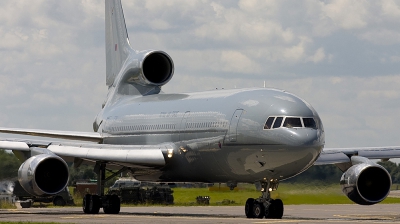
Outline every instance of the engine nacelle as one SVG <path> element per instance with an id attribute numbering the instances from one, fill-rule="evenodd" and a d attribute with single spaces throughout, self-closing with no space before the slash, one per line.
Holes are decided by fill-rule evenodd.
<path id="1" fill-rule="evenodd" d="M 381 166 L 372 162 L 367 163 L 362 163 L 354 165 L 347 170 L 342 176 L 340 182 L 342 189 L 343 193 L 350 199 L 354 202 L 361 205 L 371 205 L 380 202 L 386 198 L 390 191 L 390 188 L 392 183 L 390 174 Z"/>
<path id="2" fill-rule="evenodd" d="M 173 75 L 174 71 L 174 65 L 172 60 L 168 54 L 162 51 L 148 50 L 150 51 L 145 51 L 139 52 L 134 56 L 132 58 L 128 58 L 126 66 L 123 70 L 122 81 L 128 83 L 133 83 L 138 84 L 144 86 L 162 86 L 169 82 Z"/>
<path id="3" fill-rule="evenodd" d="M 65 161 L 61 158 L 55 155 L 49 154 L 40 154 L 31 157 L 24 162 L 20 167 L 18 171 L 18 179 L 22 187 L 29 193 L 36 196 L 49 195 L 56 194 L 63 190 L 67 186 L 69 175 L 68 167 Z"/>

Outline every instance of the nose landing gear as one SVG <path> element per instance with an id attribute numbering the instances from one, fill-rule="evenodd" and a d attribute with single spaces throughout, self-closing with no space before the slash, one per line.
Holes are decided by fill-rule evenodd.
<path id="1" fill-rule="evenodd" d="M 262 194 L 259 198 L 256 199 L 252 198 L 248 198 L 245 205 L 245 213 L 247 218 L 263 218 L 263 217 L 271 219 L 281 219 L 283 215 L 284 209 L 283 202 L 279 199 L 275 199 L 275 200 L 270 197 L 271 196 L 270 192 L 277 189 L 279 182 L 276 180 L 270 180 L 272 181 L 261 182 L 261 186 L 262 186 L 261 190 Z"/>

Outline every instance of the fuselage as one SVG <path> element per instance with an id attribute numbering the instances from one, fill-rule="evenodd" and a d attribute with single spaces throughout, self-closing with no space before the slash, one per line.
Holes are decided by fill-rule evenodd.
<path id="1" fill-rule="evenodd" d="M 298 174 L 310 167 L 318 157 L 324 146 L 324 131 L 320 118 L 314 109 L 307 103 L 295 95 L 279 90 L 262 88 L 258 89 L 247 89 L 219 90 L 196 93 L 170 94 L 157 94 L 145 96 L 132 96 L 122 97 L 112 104 L 105 106 L 97 119 L 102 121 L 99 130 L 105 136 L 103 144 L 144 145 L 154 145 L 166 143 L 172 143 L 177 146 L 173 156 L 161 171 L 152 175 L 144 175 L 138 179 L 170 181 L 228 182 L 253 182 L 264 178 L 282 180 Z"/>

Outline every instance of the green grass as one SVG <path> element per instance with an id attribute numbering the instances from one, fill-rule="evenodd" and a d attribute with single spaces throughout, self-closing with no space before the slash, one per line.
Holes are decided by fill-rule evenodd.
<path id="1" fill-rule="evenodd" d="M 56 224 L 60 222 L 23 222 L 19 221 L 21 222 L 0 222 L 0 224 Z"/>
<path id="2" fill-rule="evenodd" d="M 285 205 L 312 204 L 353 204 L 353 202 L 344 195 L 339 184 L 324 185 L 308 184 L 286 184 L 284 183 L 279 186 L 278 190 L 272 192 L 272 198 L 277 198 L 282 199 Z M 218 205 L 223 199 L 227 199 L 235 201 L 235 205 L 244 205 L 247 198 L 256 198 L 260 196 L 260 192 L 256 191 L 254 185 L 239 185 L 239 191 L 228 191 L 222 192 L 214 191 L 210 191 L 206 188 L 174 188 L 175 205 L 190 205 L 194 203 L 197 196 L 210 196 L 210 205 Z M 386 198 L 382 203 L 400 203 L 400 198 Z"/>
<path id="3" fill-rule="evenodd" d="M 315 183 L 304 184 L 298 183 L 294 184 L 286 183 L 281 183 L 277 191 L 272 191 L 272 198 L 277 198 L 282 199 L 285 205 L 312 204 L 353 204 L 353 202 L 344 195 L 339 184 L 333 184 L 323 185 Z M 229 204 L 235 206 L 240 205 L 244 205 L 248 197 L 249 198 L 258 198 L 261 193 L 255 189 L 254 185 L 248 184 L 239 184 L 237 191 L 211 191 L 207 188 L 173 188 L 174 194 L 174 206 L 185 206 L 196 205 L 196 196 L 210 196 L 210 205 L 213 206 L 221 205 L 221 202 L 226 199 L 236 202 L 233 204 Z M 389 203 L 400 203 L 400 198 L 393 198 L 387 197 L 382 203 L 388 204 Z M 82 197 L 75 195 L 74 199 L 76 206 L 82 206 Z M 136 205 L 128 204 L 123 204 L 122 206 L 153 206 L 155 205 L 142 204 Z M 391 188 L 396 189 L 397 185 Z"/>
<path id="4" fill-rule="evenodd" d="M 17 208 L 14 204 L 3 201 L 0 201 L 0 209 L 15 209 Z"/>

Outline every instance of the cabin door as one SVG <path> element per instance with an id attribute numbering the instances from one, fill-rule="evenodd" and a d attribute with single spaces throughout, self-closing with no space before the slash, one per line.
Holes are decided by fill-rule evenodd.
<path id="1" fill-rule="evenodd" d="M 241 116 L 243 112 L 243 109 L 237 109 L 234 113 L 231 119 L 229 128 L 228 132 L 228 136 L 229 142 L 236 142 L 237 140 L 237 127 Z"/>

